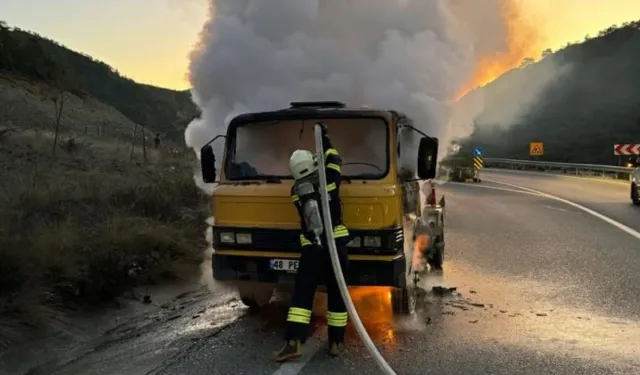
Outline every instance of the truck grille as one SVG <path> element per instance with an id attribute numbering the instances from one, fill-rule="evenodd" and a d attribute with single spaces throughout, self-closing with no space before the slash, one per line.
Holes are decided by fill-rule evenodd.
<path id="1" fill-rule="evenodd" d="M 213 246 L 217 249 L 230 249 L 260 251 L 299 252 L 301 248 L 300 243 L 300 230 L 282 229 L 248 228 L 232 227 L 213 227 Z M 360 238 L 360 247 L 348 247 L 350 254 L 361 254 L 365 255 L 380 254 L 395 254 L 402 251 L 404 243 L 404 238 L 402 228 L 395 229 L 373 230 L 365 230 L 349 229 L 352 238 Z M 225 243 L 221 241 L 221 233 L 251 234 L 251 244 Z M 379 236 L 381 239 L 381 247 L 364 247 L 363 237 L 371 237 Z"/>

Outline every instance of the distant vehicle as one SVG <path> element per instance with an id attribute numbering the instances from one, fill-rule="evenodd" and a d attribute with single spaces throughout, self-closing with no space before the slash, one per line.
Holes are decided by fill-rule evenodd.
<path id="1" fill-rule="evenodd" d="M 474 168 L 473 158 L 467 155 L 461 156 L 449 156 L 441 162 L 442 166 L 448 168 L 448 180 L 455 182 L 471 182 L 476 183 L 481 182 L 479 171 Z"/>
<path id="2" fill-rule="evenodd" d="M 629 167 L 635 167 L 634 171 L 632 172 L 631 181 L 630 197 L 633 204 L 639 206 L 640 206 L 640 155 L 634 161 L 630 160 L 628 164 Z"/>

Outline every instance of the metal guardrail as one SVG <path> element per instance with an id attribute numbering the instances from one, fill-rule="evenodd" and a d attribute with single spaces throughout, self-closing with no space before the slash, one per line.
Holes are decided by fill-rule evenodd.
<path id="1" fill-rule="evenodd" d="M 515 170 L 534 171 L 561 174 L 576 176 L 605 178 L 623 180 L 630 180 L 634 168 L 628 167 L 605 165 L 590 164 L 568 163 L 540 161 L 494 158 L 484 158 L 485 168 L 498 168 Z"/>

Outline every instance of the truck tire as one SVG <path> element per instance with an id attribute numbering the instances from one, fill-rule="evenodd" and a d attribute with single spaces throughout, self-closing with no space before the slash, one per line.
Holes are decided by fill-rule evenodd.
<path id="1" fill-rule="evenodd" d="M 414 284 L 414 279 L 416 276 L 413 272 L 409 271 L 404 276 L 404 280 L 399 279 L 401 286 L 392 289 L 391 294 L 391 303 L 392 311 L 394 316 L 408 316 L 413 314 L 416 310 L 416 292 Z"/>
<path id="2" fill-rule="evenodd" d="M 404 316 L 411 315 L 415 312 L 416 306 L 416 301 L 414 288 L 411 286 L 406 286 L 402 288 L 394 288 L 392 292 L 392 308 L 394 316 Z"/>
<path id="3" fill-rule="evenodd" d="M 632 183 L 631 186 L 631 199 L 633 204 L 637 206 L 640 206 L 640 197 L 638 193 L 638 189 L 636 185 L 637 184 Z"/>
<path id="4" fill-rule="evenodd" d="M 445 247 L 444 236 L 444 231 L 436 238 L 436 242 L 434 245 L 434 254 L 433 258 L 429 259 L 429 266 L 433 269 L 431 270 L 442 271 L 443 269 L 444 258 L 445 256 L 444 251 Z"/>
<path id="5" fill-rule="evenodd" d="M 241 300 L 245 306 L 249 307 L 252 312 L 259 310 L 264 306 L 268 304 L 272 296 L 275 289 L 275 285 L 266 283 L 242 283 L 238 285 L 238 292 Z"/>

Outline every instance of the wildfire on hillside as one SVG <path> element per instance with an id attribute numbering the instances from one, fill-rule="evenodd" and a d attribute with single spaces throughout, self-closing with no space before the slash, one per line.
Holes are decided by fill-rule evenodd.
<path id="1" fill-rule="evenodd" d="M 459 91 L 454 100 L 457 101 L 468 93 L 493 81 L 506 72 L 521 65 L 522 61 L 527 58 L 535 58 L 539 56 L 543 48 L 543 41 L 538 29 L 531 19 L 524 18 L 521 0 L 501 0 L 501 17 L 504 22 L 506 30 L 506 38 L 504 50 L 487 52 L 477 51 L 475 71 L 470 81 Z"/>

